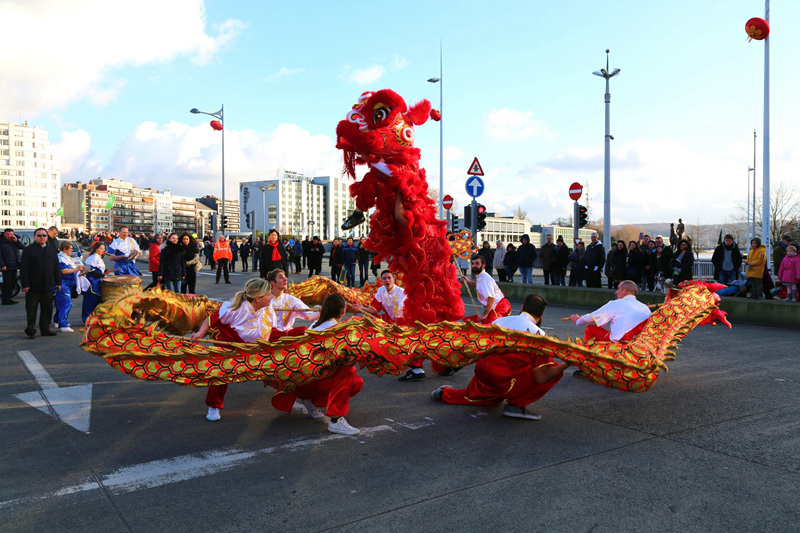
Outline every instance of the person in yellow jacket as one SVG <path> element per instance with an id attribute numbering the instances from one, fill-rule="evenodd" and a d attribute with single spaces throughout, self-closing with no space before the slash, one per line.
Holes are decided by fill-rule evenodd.
<path id="1" fill-rule="evenodd" d="M 230 284 L 229 277 L 229 271 L 228 266 L 232 258 L 232 254 L 230 245 L 224 234 L 220 234 L 219 238 L 214 244 L 213 258 L 217 265 L 216 272 L 216 283 L 218 284 L 220 280 L 220 277 L 224 269 L 224 279 L 226 284 Z"/>
<path id="2" fill-rule="evenodd" d="M 759 237 L 756 237 L 751 240 L 749 253 L 745 262 L 746 268 L 746 275 L 752 287 L 752 299 L 761 299 L 763 296 L 763 286 L 762 282 L 766 261 L 766 248 L 763 246 Z"/>

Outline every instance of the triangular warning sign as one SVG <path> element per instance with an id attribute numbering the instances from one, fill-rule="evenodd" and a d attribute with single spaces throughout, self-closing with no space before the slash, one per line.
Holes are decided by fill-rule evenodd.
<path id="1" fill-rule="evenodd" d="M 467 173 L 468 175 L 479 176 L 484 176 L 484 173 L 480 164 L 477 157 L 475 157 Z"/>

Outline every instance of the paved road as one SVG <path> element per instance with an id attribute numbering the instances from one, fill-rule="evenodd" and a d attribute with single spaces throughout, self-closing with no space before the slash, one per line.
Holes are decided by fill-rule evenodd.
<path id="1" fill-rule="evenodd" d="M 269 406 L 270 392 L 257 382 L 231 386 L 220 423 L 205 421 L 204 390 L 131 379 L 78 348 L 78 333 L 28 340 L 23 336 L 24 311 L 20 305 L 0 309 L 0 531 L 60 532 L 241 531 L 496 531 L 796 531 L 800 513 L 800 371 L 797 355 L 800 335 L 796 330 L 735 324 L 733 330 L 707 326 L 690 334 L 677 352 L 678 358 L 650 392 L 637 395 L 614 391 L 568 376 L 531 409 L 544 416 L 540 422 L 506 419 L 497 408 L 450 406 L 430 401 L 429 392 L 444 383 L 464 387 L 473 373 L 469 368 L 449 378 L 431 377 L 422 382 L 402 383 L 391 377 L 376 378 L 361 371 L 366 386 L 353 402 L 348 421 L 364 430 L 357 438 L 332 435 L 302 412 L 280 413 Z M 551 335 L 574 335 L 578 328 L 557 320 L 574 310 L 550 305 L 544 321 Z M 225 299 L 252 274 L 233 274 L 233 285 L 217 285 L 203 273 L 198 291 Z"/>

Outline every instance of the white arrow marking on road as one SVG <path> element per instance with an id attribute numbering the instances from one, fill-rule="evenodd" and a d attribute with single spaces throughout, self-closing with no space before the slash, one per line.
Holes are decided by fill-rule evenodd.
<path id="1" fill-rule="evenodd" d="M 111 494 L 118 495 L 185 481 L 212 475 L 247 465 L 263 455 L 271 455 L 284 450 L 292 451 L 309 447 L 317 448 L 320 444 L 353 438 L 350 436 L 330 434 L 323 436 L 301 438 L 287 443 L 256 450 L 232 449 L 216 450 L 152 461 L 121 468 L 101 478 L 99 483 L 93 480 L 88 480 L 83 483 L 64 487 L 54 492 L 4 501 L 0 501 L 0 509 L 16 507 L 36 501 L 46 500 L 104 488 Z M 396 432 L 389 424 L 363 428 L 357 438 L 360 443 L 364 443 L 363 438 L 375 436 L 387 431 Z M 427 417 L 425 422 L 418 424 L 394 423 L 412 431 L 435 424 Z"/>
<path id="2" fill-rule="evenodd" d="M 471 188 L 472 190 L 471 196 L 478 196 L 479 192 L 482 187 L 481 182 L 482 181 L 477 178 L 473 178 L 472 180 L 467 183 L 467 187 Z"/>
<path id="3" fill-rule="evenodd" d="M 58 419 L 74 428 L 87 434 L 89 433 L 92 390 L 92 384 L 66 387 L 60 388 L 30 351 L 19 351 L 18 355 L 43 390 L 13 395 L 18 399 L 43 412 Z"/>

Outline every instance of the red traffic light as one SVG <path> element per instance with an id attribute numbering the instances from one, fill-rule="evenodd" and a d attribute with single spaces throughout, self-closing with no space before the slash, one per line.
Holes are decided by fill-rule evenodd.
<path id="1" fill-rule="evenodd" d="M 484 205 L 480 204 L 477 207 L 477 213 L 479 214 L 483 214 L 486 212 L 486 208 Z"/>

